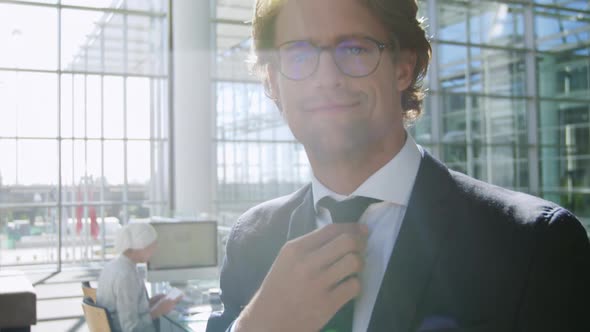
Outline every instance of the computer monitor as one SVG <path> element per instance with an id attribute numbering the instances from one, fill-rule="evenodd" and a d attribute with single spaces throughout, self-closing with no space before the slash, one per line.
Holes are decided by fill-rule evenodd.
<path id="1" fill-rule="evenodd" d="M 147 280 L 151 282 L 165 281 L 174 282 L 184 282 L 189 280 L 217 278 L 217 221 L 173 221 L 155 222 L 151 222 L 158 235 L 158 247 L 147 264 Z"/>

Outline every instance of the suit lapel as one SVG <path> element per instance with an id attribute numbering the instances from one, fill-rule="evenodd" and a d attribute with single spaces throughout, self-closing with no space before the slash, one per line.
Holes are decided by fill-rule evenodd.
<path id="1" fill-rule="evenodd" d="M 424 289 L 427 285 L 433 268 L 445 238 L 448 233 L 452 219 L 452 181 L 447 168 L 426 152 L 419 169 L 414 187 L 398 237 L 390 258 L 374 308 L 369 326 L 369 331 L 389 331 L 404 332 L 409 331 L 415 323 L 417 312 L 419 308 Z"/>
<path id="2" fill-rule="evenodd" d="M 314 230 L 316 226 L 315 212 L 313 204 L 313 196 L 310 184 L 307 191 L 304 195 L 302 202 L 294 209 L 290 216 L 289 225 L 287 236 L 287 241 L 291 240 L 306 234 Z"/>

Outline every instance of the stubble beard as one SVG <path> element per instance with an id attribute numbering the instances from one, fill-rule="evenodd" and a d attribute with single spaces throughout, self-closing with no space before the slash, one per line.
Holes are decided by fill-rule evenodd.
<path id="1" fill-rule="evenodd" d="M 333 166 L 346 164 L 353 165 L 363 163 L 373 151 L 374 147 L 374 142 L 376 138 L 367 123 L 363 122 L 349 123 L 344 128 L 332 129 L 333 131 L 338 130 L 338 133 L 331 132 L 317 128 L 310 128 L 311 130 L 306 141 L 302 141 L 308 155 L 310 162 L 320 164 L 324 166 Z"/>

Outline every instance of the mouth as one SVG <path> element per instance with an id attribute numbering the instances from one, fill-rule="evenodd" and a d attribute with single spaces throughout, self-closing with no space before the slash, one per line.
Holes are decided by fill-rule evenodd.
<path id="1" fill-rule="evenodd" d="M 343 112 L 350 111 L 357 108 L 361 104 L 359 100 L 354 102 L 348 102 L 344 103 L 340 102 L 331 103 L 333 102 L 323 103 L 319 103 L 311 105 L 308 105 L 303 109 L 308 112 L 323 112 L 330 113 Z"/>

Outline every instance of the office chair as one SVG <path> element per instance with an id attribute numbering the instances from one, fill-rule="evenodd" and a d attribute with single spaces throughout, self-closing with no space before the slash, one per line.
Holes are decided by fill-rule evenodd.
<path id="1" fill-rule="evenodd" d="M 107 309 L 103 307 L 98 305 L 89 297 L 84 297 L 82 304 L 83 309 L 85 318 L 90 332 L 112 332 L 111 323 L 111 319 Z"/>
<path id="2" fill-rule="evenodd" d="M 89 281 L 83 281 L 82 284 L 82 289 L 84 297 L 89 297 L 94 301 L 92 302 L 96 303 L 96 295 L 97 289 L 92 287 L 91 286 Z"/>

